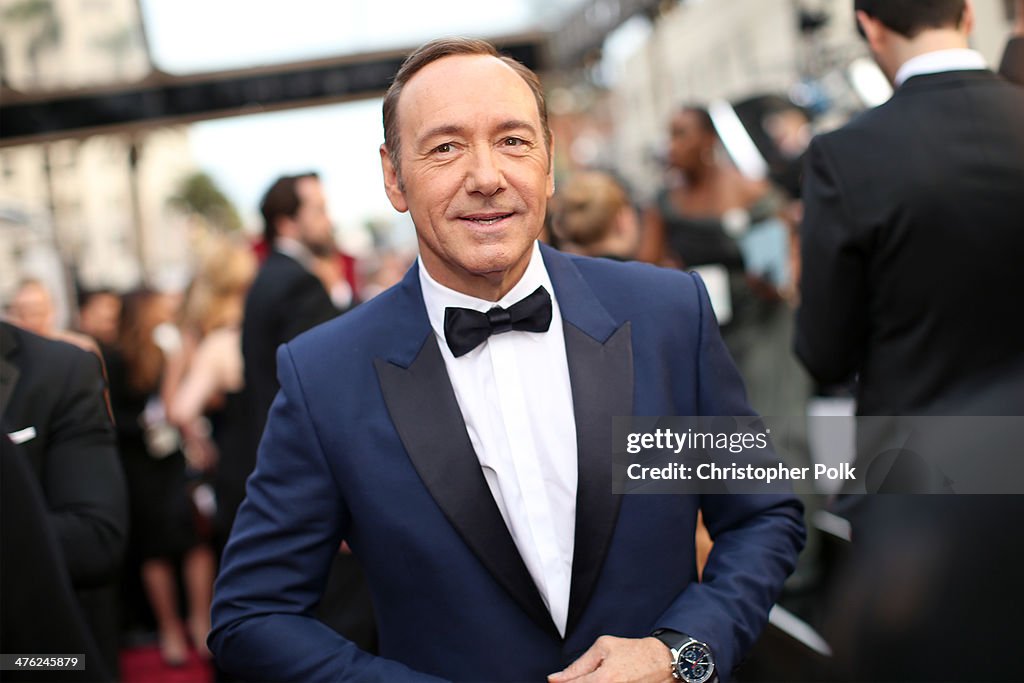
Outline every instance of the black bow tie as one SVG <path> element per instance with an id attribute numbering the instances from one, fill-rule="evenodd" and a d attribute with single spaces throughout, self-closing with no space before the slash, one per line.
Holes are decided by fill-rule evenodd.
<path id="1" fill-rule="evenodd" d="M 444 330 L 446 341 L 453 355 L 459 357 L 471 351 L 493 334 L 498 334 L 514 330 L 533 332 L 544 332 L 548 330 L 552 319 L 552 308 L 550 294 L 541 285 L 531 294 L 507 309 L 496 306 L 485 313 L 460 307 L 446 307 L 445 312 Z"/>

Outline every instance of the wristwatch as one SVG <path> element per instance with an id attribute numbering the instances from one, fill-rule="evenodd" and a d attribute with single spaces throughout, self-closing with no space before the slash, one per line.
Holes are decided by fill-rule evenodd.
<path id="1" fill-rule="evenodd" d="M 669 648 L 673 659 L 672 666 L 672 675 L 674 679 L 688 683 L 718 683 L 718 679 L 715 662 L 710 647 L 706 644 L 680 632 L 668 629 L 657 629 L 650 635 L 660 640 Z"/>

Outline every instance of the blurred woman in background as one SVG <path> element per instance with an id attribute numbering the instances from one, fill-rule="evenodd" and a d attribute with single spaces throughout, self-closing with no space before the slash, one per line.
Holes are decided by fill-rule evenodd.
<path id="1" fill-rule="evenodd" d="M 185 624 L 179 613 L 175 565 L 181 560 L 189 609 L 188 631 L 201 655 L 205 651 L 205 637 L 209 627 L 209 612 L 214 566 L 212 550 L 199 538 L 187 486 L 185 461 L 177 431 L 167 421 L 160 387 L 168 353 L 181 346 L 171 322 L 176 314 L 173 297 L 142 289 L 124 297 L 118 342 L 108 359 L 111 401 L 117 424 L 119 446 L 129 491 L 131 522 L 129 555 L 139 565 L 143 588 L 157 624 L 161 654 L 167 665 L 182 666 L 189 655 Z"/>
<path id="2" fill-rule="evenodd" d="M 710 114 L 706 109 L 688 106 L 681 109 L 671 118 L 668 164 L 673 173 L 668 184 L 645 214 L 638 258 L 652 263 L 697 270 L 705 280 L 724 339 L 745 380 L 753 407 L 763 414 L 802 414 L 808 389 L 791 351 L 792 312 L 784 297 L 786 273 L 773 280 L 753 271 L 745 259 L 743 242 L 759 225 L 778 221 L 777 232 L 785 242 L 789 232 L 777 219 L 784 206 L 781 197 L 768 182 L 746 178 L 727 160 Z M 784 261 L 791 250 L 784 244 L 777 250 Z M 780 269 L 791 275 L 794 264 L 785 263 Z M 788 377 L 795 370 L 797 381 Z"/>
<path id="3" fill-rule="evenodd" d="M 245 296 L 257 270 L 257 259 L 248 245 L 225 238 L 215 242 L 208 250 L 190 292 L 193 314 L 200 337 L 169 403 L 171 421 L 178 426 L 184 436 L 186 454 L 197 468 L 209 468 L 215 463 L 214 488 L 216 495 L 216 538 L 219 546 L 225 541 L 238 506 L 244 496 L 244 482 L 254 464 L 244 462 L 250 422 L 247 418 L 242 393 L 244 378 L 241 348 L 241 327 Z"/>

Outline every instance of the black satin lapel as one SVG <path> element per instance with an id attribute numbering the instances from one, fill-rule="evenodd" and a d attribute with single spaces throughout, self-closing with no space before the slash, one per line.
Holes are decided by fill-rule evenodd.
<path id="1" fill-rule="evenodd" d="M 603 344 L 570 324 L 564 326 L 566 347 L 574 407 L 578 449 L 578 475 L 575 538 L 570 597 L 566 636 L 570 634 L 583 614 L 599 576 L 617 520 L 622 496 L 612 495 L 612 416 L 632 416 L 634 380 L 631 335 L 631 325 L 627 321 Z"/>
<path id="2" fill-rule="evenodd" d="M 408 454 L 425 485 L 451 524 L 485 567 L 527 613 L 543 628 L 556 637 L 560 637 L 538 590 L 521 558 L 490 491 L 471 443 L 435 337 L 431 334 L 413 363 L 406 369 L 382 359 L 376 359 L 375 365 L 389 413 Z"/>

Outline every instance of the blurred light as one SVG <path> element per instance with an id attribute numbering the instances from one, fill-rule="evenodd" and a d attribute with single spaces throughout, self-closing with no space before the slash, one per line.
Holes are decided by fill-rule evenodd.
<path id="1" fill-rule="evenodd" d="M 622 23 L 605 38 L 601 51 L 600 75 L 603 82 L 612 85 L 616 83 L 626 64 L 636 53 L 643 49 L 654 30 L 651 20 L 640 13 Z"/>
<path id="2" fill-rule="evenodd" d="M 792 85 L 787 93 L 791 101 L 796 105 L 817 114 L 827 111 L 832 105 L 831 101 L 827 92 L 820 82 L 812 80 L 802 80 Z"/>
<path id="3" fill-rule="evenodd" d="M 866 57 L 860 57 L 849 65 L 847 73 L 854 90 L 866 106 L 875 107 L 887 101 L 892 95 L 893 91 L 892 87 L 881 70 L 874 61 Z"/>
<path id="4" fill-rule="evenodd" d="M 751 179 L 760 180 L 766 178 L 768 171 L 768 165 L 730 104 L 722 100 L 716 100 L 709 105 L 708 110 L 716 130 L 724 146 L 738 169 L 746 176 Z"/>
<path id="5" fill-rule="evenodd" d="M 769 615 L 769 622 L 790 636 L 824 657 L 832 657 L 832 649 L 825 640 L 812 626 L 784 608 L 776 604 L 771 609 Z"/>
<path id="6" fill-rule="evenodd" d="M 557 116 L 562 116 L 570 114 L 576 111 L 577 107 L 577 103 L 576 96 L 570 88 L 562 87 L 555 87 L 549 93 L 547 99 L 547 107 L 550 114 Z"/>
<path id="7" fill-rule="evenodd" d="M 597 166 L 600 161 L 600 157 L 603 146 L 601 139 L 591 133 L 585 133 L 578 136 L 573 142 L 570 149 L 570 155 L 573 161 L 576 165 L 584 168 Z"/>

